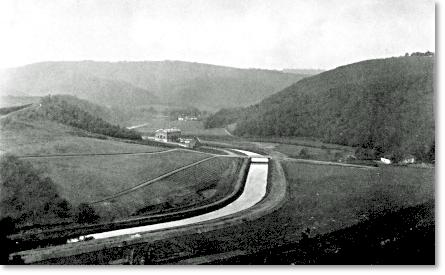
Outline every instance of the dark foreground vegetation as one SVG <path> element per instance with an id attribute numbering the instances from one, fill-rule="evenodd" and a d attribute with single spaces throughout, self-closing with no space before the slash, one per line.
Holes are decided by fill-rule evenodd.
<path id="1" fill-rule="evenodd" d="M 5 263 L 7 255 L 14 249 L 15 243 L 5 237 L 16 232 L 40 225 L 48 225 L 78 223 L 82 224 L 95 222 L 99 218 L 94 209 L 86 204 L 81 204 L 75 207 L 65 199 L 60 196 L 56 185 L 50 178 L 43 176 L 43 172 L 34 168 L 29 162 L 21 160 L 14 156 L 10 155 L 3 155 L 0 159 L 0 221 L 1 225 L 0 240 L 0 245 L 2 252 L 0 262 Z"/>
<path id="2" fill-rule="evenodd" d="M 17 157 L 7 155 L 0 158 L 0 184 L 1 188 L 0 207 L 0 217 L 4 218 L 8 217 L 12 219 L 16 227 L 38 224 L 44 222 L 59 221 L 71 217 L 71 205 L 64 199 L 59 196 L 56 186 L 50 178 L 42 176 L 42 172 L 33 168 L 30 163 L 18 159 Z"/>
<path id="3" fill-rule="evenodd" d="M 242 136 L 293 136 L 318 138 L 325 142 L 362 148 L 361 156 L 375 159 L 387 155 L 397 161 L 407 155 L 414 155 L 417 161 L 434 162 L 434 73 L 434 56 L 430 53 L 422 54 L 416 53 L 411 56 L 365 61 L 340 67 L 302 80 L 254 105 L 242 110 L 222 110 L 209 118 L 205 124 L 209 127 L 219 127 L 236 122 L 235 134 Z"/>
<path id="4" fill-rule="evenodd" d="M 425 265 L 435 265 L 435 235 L 434 212 L 434 201 L 429 201 L 427 203 L 407 208 L 365 221 L 353 226 L 330 233 L 314 237 L 310 236 L 309 230 L 303 234 L 303 238 L 298 242 L 287 244 L 247 255 L 240 255 L 221 260 L 215 260 L 206 264 L 285 264 L 342 265 L 349 264 L 362 265 L 377 264 L 392 265 L 396 264 Z"/>

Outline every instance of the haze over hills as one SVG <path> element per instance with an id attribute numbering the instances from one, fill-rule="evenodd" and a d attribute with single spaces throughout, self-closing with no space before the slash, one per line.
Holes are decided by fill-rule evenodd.
<path id="1" fill-rule="evenodd" d="M 267 98 L 260 103 L 237 111 L 237 118 L 227 117 L 227 111 L 218 113 L 208 120 L 216 127 L 237 121 L 235 134 L 245 136 L 298 136 L 319 138 L 327 142 L 361 147 L 369 150 L 372 157 L 388 154 L 399 155 L 412 154 L 421 159 L 434 156 L 434 91 L 433 87 L 434 71 L 434 56 L 411 56 L 394 58 L 370 60 L 344 66 L 302 80 Z"/>
<path id="2" fill-rule="evenodd" d="M 50 94 L 63 94 L 74 95 L 87 100 L 107 106 L 116 105 L 140 105 L 160 102 L 158 98 L 148 91 L 120 80 L 97 77 L 86 72 L 79 68 L 72 67 L 66 64 L 58 63 L 38 63 L 22 67 L 6 70 L 0 78 L 0 94 L 4 95 L 35 96 L 44 96 Z"/>
<path id="3" fill-rule="evenodd" d="M 193 106 L 204 109 L 217 109 L 225 107 L 247 106 L 258 102 L 264 98 L 302 79 L 305 75 L 268 70 L 252 69 L 241 69 L 212 65 L 177 61 L 113 62 L 78 61 L 80 62 L 43 62 L 6 70 L 0 78 L 0 95 L 18 95 L 41 96 L 49 94 L 69 94 L 98 103 L 106 105 L 137 106 L 160 103 Z"/>
<path id="4" fill-rule="evenodd" d="M 302 75 L 306 75 L 310 76 L 314 75 L 319 74 L 325 71 L 326 70 L 316 69 L 300 69 L 290 68 L 286 68 L 282 70 L 282 71 L 286 73 L 290 73 Z"/>

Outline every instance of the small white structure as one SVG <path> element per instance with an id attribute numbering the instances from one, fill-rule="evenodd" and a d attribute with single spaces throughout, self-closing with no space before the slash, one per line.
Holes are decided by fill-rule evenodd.
<path id="1" fill-rule="evenodd" d="M 406 155 L 400 163 L 403 164 L 411 164 L 415 163 L 415 157 L 411 155 L 407 155 L 407 157 Z"/>
<path id="2" fill-rule="evenodd" d="M 381 157 L 380 160 L 382 163 L 387 164 L 391 164 L 391 160 L 387 158 Z"/>

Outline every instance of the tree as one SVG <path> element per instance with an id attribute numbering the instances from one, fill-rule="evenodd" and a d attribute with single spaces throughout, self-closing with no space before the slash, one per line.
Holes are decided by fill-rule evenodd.
<path id="1" fill-rule="evenodd" d="M 307 148 L 302 148 L 304 149 L 301 149 L 299 153 L 299 157 L 305 159 L 305 158 L 309 158 L 310 156 L 309 152 L 308 152 Z"/>
<path id="2" fill-rule="evenodd" d="M 85 203 L 81 203 L 78 207 L 76 215 L 76 222 L 82 224 L 89 223 L 93 223 L 98 221 L 100 217 L 97 213 L 94 208 Z"/>

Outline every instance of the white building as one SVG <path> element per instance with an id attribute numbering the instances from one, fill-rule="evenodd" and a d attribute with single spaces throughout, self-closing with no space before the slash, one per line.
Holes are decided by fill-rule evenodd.
<path id="1" fill-rule="evenodd" d="M 179 142 L 179 140 L 181 136 L 181 130 L 176 128 L 172 128 L 170 129 L 160 129 L 155 132 L 155 140 L 159 141 L 168 142 Z"/>
<path id="2" fill-rule="evenodd" d="M 387 158 L 381 157 L 380 160 L 382 163 L 387 164 L 391 164 L 391 160 Z"/>

